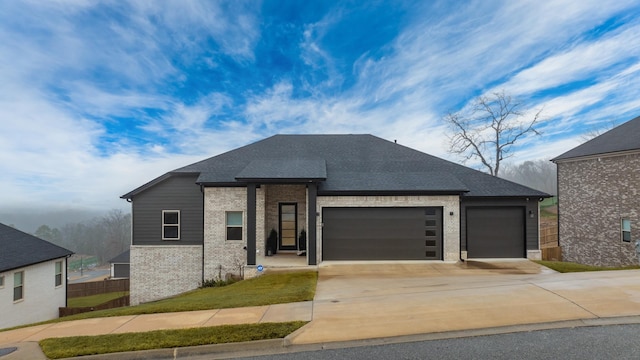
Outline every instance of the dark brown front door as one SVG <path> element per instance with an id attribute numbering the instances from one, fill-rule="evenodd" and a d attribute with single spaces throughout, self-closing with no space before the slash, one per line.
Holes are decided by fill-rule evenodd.
<path id="1" fill-rule="evenodd" d="M 280 224 L 279 239 L 279 250 L 297 250 L 297 203 L 281 203 L 279 206 L 279 219 Z"/>

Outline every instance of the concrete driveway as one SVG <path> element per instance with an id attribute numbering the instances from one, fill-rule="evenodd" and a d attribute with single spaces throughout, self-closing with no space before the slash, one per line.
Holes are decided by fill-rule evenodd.
<path id="1" fill-rule="evenodd" d="M 640 315 L 640 270 L 560 274 L 526 260 L 490 260 L 486 261 L 470 261 L 458 264 L 430 263 L 370 263 L 364 264 L 324 263 L 320 266 L 318 286 L 314 301 L 312 322 L 287 338 L 290 344 L 324 343 L 497 327 L 607 317 Z"/>

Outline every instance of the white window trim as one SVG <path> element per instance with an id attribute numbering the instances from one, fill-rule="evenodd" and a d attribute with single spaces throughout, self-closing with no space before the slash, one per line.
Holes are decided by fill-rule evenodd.
<path id="1" fill-rule="evenodd" d="M 54 264 L 54 282 L 55 288 L 59 288 L 63 286 L 64 284 L 64 280 L 63 282 L 64 276 L 63 261 L 56 261 Z M 61 284 L 57 285 L 55 283 L 57 280 L 58 275 L 60 275 L 60 283 Z M 60 273 L 57 272 L 57 266 L 58 262 L 60 265 Z"/>
<path id="2" fill-rule="evenodd" d="M 23 271 L 19 271 L 14 273 L 14 280 L 12 298 L 14 298 L 13 303 L 18 303 L 24 301 L 25 297 L 25 272 Z M 22 289 L 21 294 L 21 298 L 16 300 L 14 297 L 16 285 L 15 282 L 15 274 L 18 274 L 16 273 L 21 273 L 21 282 L 20 286 Z"/>
<path id="3" fill-rule="evenodd" d="M 621 218 L 620 223 L 621 237 L 621 241 L 624 243 L 631 243 L 631 219 L 629 218 Z M 628 231 L 624 230 L 624 223 L 626 220 L 629 224 L 629 229 Z M 629 241 L 625 241 L 624 238 L 624 233 L 627 232 L 629 233 Z"/>
<path id="4" fill-rule="evenodd" d="M 226 211 L 225 214 L 225 241 L 237 242 L 244 241 L 245 239 L 244 228 L 245 222 L 244 215 L 244 211 L 232 210 L 230 211 Z M 236 225 L 231 225 L 233 226 L 228 225 L 228 217 L 229 213 L 240 213 L 242 218 L 242 223 L 240 226 Z M 228 229 L 230 228 L 240 228 L 241 230 L 241 239 L 234 239 L 232 240 L 228 239 Z"/>
<path id="5" fill-rule="evenodd" d="M 162 240 L 171 241 L 176 241 L 180 240 L 181 236 L 181 214 L 180 210 L 162 210 Z M 176 238 L 167 238 L 163 235 L 165 235 L 165 226 L 177 226 L 178 230 Z M 165 224 L 165 213 L 177 213 L 178 217 L 178 219 L 177 224 Z"/>

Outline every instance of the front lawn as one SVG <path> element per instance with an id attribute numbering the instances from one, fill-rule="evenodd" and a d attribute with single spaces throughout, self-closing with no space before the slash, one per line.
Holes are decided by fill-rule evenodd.
<path id="1" fill-rule="evenodd" d="M 627 270 L 640 269 L 639 265 L 628 266 L 622 267 L 604 267 L 585 265 L 576 263 L 556 261 L 546 261 L 540 260 L 535 262 L 539 264 L 559 272 L 561 273 L 576 272 L 597 271 L 620 270 Z"/>
<path id="2" fill-rule="evenodd" d="M 295 272 L 278 272 L 270 273 L 222 287 L 205 288 L 199 289 L 167 299 L 134 306 L 103 310 L 79 314 L 66 317 L 53 321 L 64 321 L 91 318 L 172 312 L 204 310 L 266 305 L 304 301 L 309 301 L 313 299 L 315 292 L 317 280 L 317 271 L 297 271 Z"/>
<path id="3" fill-rule="evenodd" d="M 283 338 L 307 323 L 302 321 L 297 322 L 275 323 L 266 323 L 234 325 L 173 330 L 165 330 L 137 333 L 112 334 L 96 336 L 86 336 L 43 339 L 39 343 L 44 353 L 48 358 L 53 359 L 120 352 L 191 346 Z"/>

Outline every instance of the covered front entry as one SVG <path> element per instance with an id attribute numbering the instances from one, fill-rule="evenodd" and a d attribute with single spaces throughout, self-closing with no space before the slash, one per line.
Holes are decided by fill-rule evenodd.
<path id="1" fill-rule="evenodd" d="M 322 213 L 322 260 L 442 260 L 442 207 L 414 207 L 410 208 L 382 207 L 358 207 L 328 208 L 324 207 Z"/>
<path id="2" fill-rule="evenodd" d="M 526 257 L 525 242 L 525 207 L 510 206 L 508 207 L 468 207 L 466 210 L 466 219 L 467 249 L 469 258 L 521 258 Z"/>

